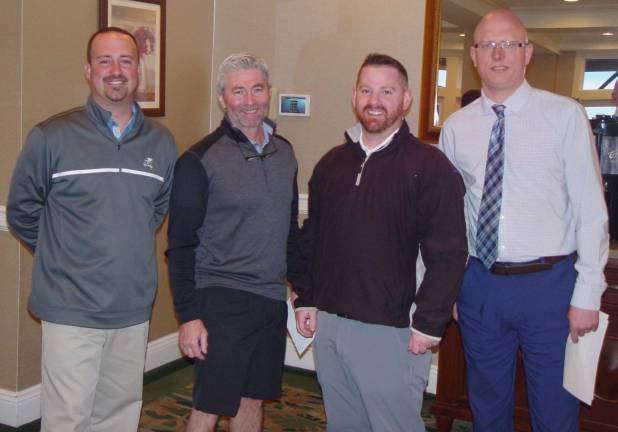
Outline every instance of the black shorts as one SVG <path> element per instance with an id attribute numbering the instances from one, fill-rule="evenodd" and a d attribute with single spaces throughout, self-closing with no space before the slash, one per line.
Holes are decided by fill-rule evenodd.
<path id="1" fill-rule="evenodd" d="M 201 318 L 208 332 L 206 360 L 195 360 L 194 374 L 193 407 L 203 412 L 233 417 L 237 414 L 241 397 L 263 400 L 276 399 L 280 397 L 286 341 L 287 306 L 284 301 L 275 300 L 240 290 L 225 288 L 208 288 L 199 290 Z"/>

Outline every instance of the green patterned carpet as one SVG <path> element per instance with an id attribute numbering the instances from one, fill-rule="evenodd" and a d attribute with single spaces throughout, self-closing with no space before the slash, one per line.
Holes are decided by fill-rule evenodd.
<path id="1" fill-rule="evenodd" d="M 324 432 L 326 424 L 321 395 L 315 377 L 299 373 L 286 371 L 284 378 L 283 395 L 280 401 L 267 401 L 264 406 L 264 431 L 271 432 L 305 431 L 310 432 Z M 144 405 L 139 430 L 141 432 L 179 432 L 184 431 L 184 426 L 191 408 L 191 367 L 183 369 L 146 386 Z M 436 426 L 434 418 L 428 413 L 433 397 L 428 395 L 424 400 L 423 414 L 425 421 L 427 432 L 436 432 Z M 473 430 L 469 423 L 456 421 L 451 432 L 469 432 Z M 219 422 L 217 431 L 228 431 L 228 419 L 222 418 Z"/>

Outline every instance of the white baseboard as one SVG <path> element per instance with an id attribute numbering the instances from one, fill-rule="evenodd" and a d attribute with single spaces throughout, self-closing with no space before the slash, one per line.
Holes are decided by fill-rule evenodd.
<path id="1" fill-rule="evenodd" d="M 6 216 L 6 207 L 4 206 L 0 206 L 0 231 L 7 231 L 9 230 L 7 221 Z"/>
<path id="2" fill-rule="evenodd" d="M 17 427 L 35 420 L 40 417 L 40 385 L 36 385 L 25 390 L 17 392 L 11 392 L 0 388 L 0 424 Z"/>
<path id="3" fill-rule="evenodd" d="M 182 357 L 182 354 L 178 345 L 178 331 L 150 342 L 149 341 L 146 354 L 145 371 L 147 372 L 178 359 Z"/>
<path id="4" fill-rule="evenodd" d="M 18 392 L 11 392 L 0 388 L 0 424 L 17 427 L 40 418 L 40 384 Z M 178 333 L 173 333 L 149 342 L 146 355 L 145 371 L 149 371 L 178 359 L 182 357 L 177 341 Z M 314 371 L 315 367 L 311 347 L 306 351 L 303 356 L 299 357 L 290 339 L 288 338 L 284 365 Z M 437 379 L 437 365 L 432 363 L 426 392 L 435 394 Z"/>
<path id="5" fill-rule="evenodd" d="M 40 418 L 40 384 L 39 384 L 22 391 L 16 392 L 11 392 L 0 388 L 0 425 L 7 425 L 13 427 L 18 427 L 27 423 L 31 422 Z M 178 337 L 178 333 L 173 333 L 150 342 L 148 344 L 146 355 L 145 372 L 149 371 L 182 357 L 177 343 Z"/>

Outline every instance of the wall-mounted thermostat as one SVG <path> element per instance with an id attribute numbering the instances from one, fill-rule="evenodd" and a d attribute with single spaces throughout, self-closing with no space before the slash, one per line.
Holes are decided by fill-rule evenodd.
<path id="1" fill-rule="evenodd" d="M 310 116 L 310 95 L 281 94 L 279 94 L 279 115 L 296 116 Z"/>

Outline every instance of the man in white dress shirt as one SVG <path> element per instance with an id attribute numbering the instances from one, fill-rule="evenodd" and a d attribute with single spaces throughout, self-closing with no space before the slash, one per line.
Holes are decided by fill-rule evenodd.
<path id="1" fill-rule="evenodd" d="M 525 71 L 534 51 L 522 22 L 509 10 L 496 10 L 485 16 L 476 28 L 470 54 L 482 81 L 482 97 L 454 114 L 446 121 L 440 137 L 440 147 L 462 174 L 466 187 L 465 206 L 470 258 L 455 310 L 460 326 L 467 366 L 467 380 L 475 432 L 513 431 L 514 393 L 513 389 L 517 351 L 521 349 L 524 361 L 532 429 L 536 431 L 579 431 L 579 402 L 562 388 L 564 352 L 568 334 L 575 342 L 586 333 L 596 330 L 601 296 L 606 287 L 603 271 L 608 255 L 607 213 L 602 191 L 601 179 L 589 124 L 582 107 L 571 99 L 533 88 L 525 81 Z"/>

